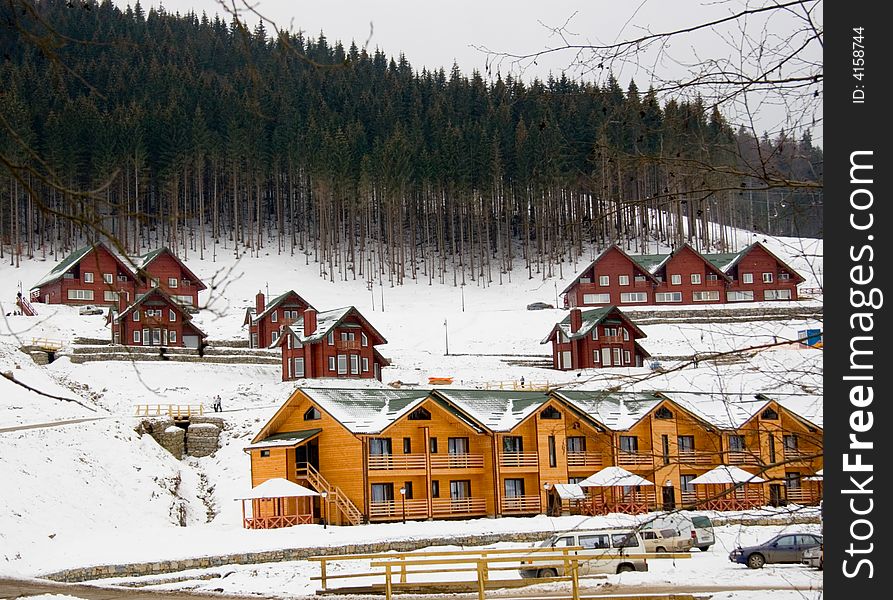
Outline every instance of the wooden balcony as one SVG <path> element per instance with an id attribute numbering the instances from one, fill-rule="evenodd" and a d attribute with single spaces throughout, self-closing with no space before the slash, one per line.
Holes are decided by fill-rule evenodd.
<path id="1" fill-rule="evenodd" d="M 370 454 L 368 457 L 368 469 L 371 471 L 386 470 L 384 471 L 401 470 L 399 471 L 416 469 L 423 470 L 426 468 L 425 454 L 392 454 L 376 455 Z"/>
<path id="2" fill-rule="evenodd" d="M 622 451 L 620 451 L 617 456 L 618 465 L 625 466 L 653 466 L 653 457 L 649 454 L 637 453 Z"/>
<path id="3" fill-rule="evenodd" d="M 538 456 L 536 452 L 504 452 L 499 455 L 500 467 L 517 468 L 522 467 L 525 468 L 538 468 Z"/>
<path id="4" fill-rule="evenodd" d="M 569 468 L 579 468 L 601 466 L 603 462 L 601 453 L 593 452 L 568 452 L 567 457 L 567 463 Z"/>
<path id="5" fill-rule="evenodd" d="M 603 344 L 623 344 L 624 340 L 622 335 L 616 335 L 614 336 L 600 336 L 598 340 Z"/>
<path id="6" fill-rule="evenodd" d="M 369 515 L 369 521 L 400 520 L 404 518 L 409 519 L 424 519 L 428 518 L 428 503 L 426 499 L 408 499 L 402 502 L 398 500 L 370 502 Z"/>
<path id="7" fill-rule="evenodd" d="M 728 464 L 733 465 L 750 465 L 759 464 L 759 459 L 760 458 L 748 451 L 728 451 L 727 458 Z"/>
<path id="8" fill-rule="evenodd" d="M 501 513 L 506 514 L 532 514 L 542 512 L 540 497 L 533 495 L 525 495 L 523 496 L 503 497 L 501 500 Z"/>
<path id="9" fill-rule="evenodd" d="M 717 457 L 712 453 L 692 451 L 680 451 L 678 457 L 678 463 L 686 465 L 712 465 Z"/>
<path id="10" fill-rule="evenodd" d="M 681 499 L 683 506 L 687 507 L 689 506 L 693 506 L 697 504 L 697 497 L 695 491 L 683 491 L 681 494 Z"/>
<path id="11" fill-rule="evenodd" d="M 482 469 L 484 465 L 484 458 L 482 454 L 455 454 L 450 453 L 446 454 L 432 454 L 430 457 L 432 470 L 443 469 Z"/>
<path id="12" fill-rule="evenodd" d="M 636 289 L 647 289 L 652 287 L 652 283 L 646 279 L 647 280 L 639 281 L 635 281 L 634 279 L 633 286 Z"/>
<path id="13" fill-rule="evenodd" d="M 811 460 L 810 455 L 816 453 L 809 453 L 797 448 L 784 448 L 784 457 L 786 461 L 798 463 L 807 463 Z"/>
<path id="14" fill-rule="evenodd" d="M 432 499 L 432 517 L 445 517 L 475 515 L 481 515 L 486 514 L 486 502 L 484 498 L 480 497 L 469 497 L 465 498 L 436 498 Z"/>
<path id="15" fill-rule="evenodd" d="M 243 521 L 243 527 L 247 529 L 270 529 L 293 526 L 300 524 L 308 524 L 312 522 L 312 517 L 309 515 L 285 515 L 283 516 L 255 517 L 246 517 Z"/>
<path id="16" fill-rule="evenodd" d="M 340 340 L 336 340 L 336 348 L 339 350 L 358 350 L 361 348 L 361 344 L 359 340 L 348 341 L 338 339 Z"/>
<path id="17" fill-rule="evenodd" d="M 802 487 L 797 488 L 785 488 L 786 498 L 788 502 L 803 505 L 817 505 L 821 499 L 817 489 Z"/>

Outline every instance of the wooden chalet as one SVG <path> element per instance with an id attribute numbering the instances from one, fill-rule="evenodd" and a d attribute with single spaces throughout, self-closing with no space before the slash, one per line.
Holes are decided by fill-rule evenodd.
<path id="1" fill-rule="evenodd" d="M 742 460 L 733 437 L 756 431 L 748 451 L 758 463 L 736 465 L 765 480 L 755 488 L 768 503 L 777 492 L 776 502 L 818 503 L 818 497 L 807 498 L 794 474 L 814 474 L 822 468 L 821 428 L 783 406 L 782 401 L 751 396 L 724 399 L 736 421 L 715 413 L 721 399 L 708 396 L 704 407 L 687 397 L 678 402 L 661 393 L 563 392 L 534 392 L 438 389 L 428 390 L 298 388 L 244 449 L 250 454 L 252 487 L 278 476 L 327 495 L 313 506 L 313 518 L 343 524 L 394 520 L 535 514 L 560 511 L 555 484 L 578 484 L 609 467 L 626 470 L 655 485 L 619 486 L 615 494 L 593 494 L 573 504 L 591 512 L 642 512 L 659 508 L 698 507 L 698 500 L 690 481 L 718 466 Z M 732 509 L 753 499 L 732 493 L 726 504 Z M 766 427 L 762 425 L 765 410 L 774 411 L 779 417 Z M 774 442 L 791 448 L 776 447 L 774 464 L 769 453 Z M 750 419 L 739 420 L 746 413 L 754 413 Z"/>
<path id="2" fill-rule="evenodd" d="M 148 292 L 151 288 L 158 287 L 174 300 L 185 306 L 195 308 L 199 307 L 198 293 L 208 287 L 168 248 L 163 247 L 132 259 L 136 269 L 136 293 L 141 294 Z"/>
<path id="3" fill-rule="evenodd" d="M 131 304 L 125 307 L 123 301 L 117 310 L 110 309 L 107 320 L 111 327 L 112 343 L 130 346 L 148 346 L 198 348 L 202 340 L 208 336 L 191 322 L 192 317 L 182 304 L 174 300 L 158 286 L 142 294 Z"/>
<path id="4" fill-rule="evenodd" d="M 566 307 L 606 306 L 723 304 L 727 303 L 784 300 L 798 300 L 797 285 L 805 279 L 760 243 L 755 242 L 737 253 L 702 254 L 686 243 L 670 254 L 629 255 L 616 245 L 606 249 L 562 291 Z"/>
<path id="5" fill-rule="evenodd" d="M 304 311 L 312 306 L 292 289 L 275 297 L 267 305 L 265 295 L 259 291 L 255 298 L 255 308 L 247 308 L 243 325 L 249 327 L 249 344 L 251 348 L 266 348 L 276 344 L 284 326 L 288 326 L 303 317 Z"/>
<path id="6" fill-rule="evenodd" d="M 103 243 L 99 242 L 76 249 L 59 263 L 31 289 L 31 301 L 50 304 L 84 305 L 88 304 L 109 305 L 118 306 L 119 297 L 129 303 L 135 296 L 135 278 L 132 270 Z"/>
<path id="7" fill-rule="evenodd" d="M 381 370 L 390 363 L 374 347 L 388 342 L 362 315 L 354 306 L 318 312 L 312 307 L 306 308 L 300 316 L 283 326 L 281 335 L 274 337 L 274 346 L 282 349 L 282 381 L 295 379 L 332 377 L 337 378 L 373 378 L 381 381 Z"/>
<path id="8" fill-rule="evenodd" d="M 583 311 L 578 308 L 573 308 L 565 319 L 555 325 L 549 334 L 541 343 L 552 343 L 553 369 L 565 370 L 607 367 L 641 367 L 650 354 L 640 346 L 637 340 L 647 336 L 625 315 L 615 305 Z"/>

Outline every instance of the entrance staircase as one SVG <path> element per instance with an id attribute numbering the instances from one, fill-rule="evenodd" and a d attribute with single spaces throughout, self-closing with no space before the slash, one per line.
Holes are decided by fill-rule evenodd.
<path id="1" fill-rule="evenodd" d="M 297 472 L 297 477 L 305 479 L 314 490 L 320 493 L 326 492 L 327 496 L 326 501 L 335 505 L 342 514 L 348 523 L 352 525 L 360 525 L 364 520 L 362 512 L 356 506 L 342 491 L 339 487 L 330 484 L 313 466 L 308 463 L 303 463 L 303 466 L 299 466 Z"/>

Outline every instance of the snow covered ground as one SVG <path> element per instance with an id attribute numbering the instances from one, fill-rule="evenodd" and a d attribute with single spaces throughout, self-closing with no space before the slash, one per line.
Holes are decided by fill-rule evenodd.
<path id="1" fill-rule="evenodd" d="M 109 338 L 103 316 L 80 316 L 75 308 L 38 305 L 39 317 L 6 316 L 0 323 L 0 371 L 43 393 L 39 394 L 0 377 L 0 573 L 40 574 L 70 567 L 281 548 L 296 544 L 339 544 L 358 539 L 386 539 L 423 533 L 537 530 L 575 525 L 542 517 L 422 524 L 404 531 L 399 524 L 346 529 L 307 526 L 277 531 L 245 531 L 239 527 L 240 510 L 233 498 L 248 487 L 248 459 L 241 448 L 296 386 L 281 382 L 277 365 L 98 362 L 73 365 L 66 357 L 42 368 L 17 349 L 32 338 L 53 338 L 68 344 L 76 337 Z M 621 384 L 625 389 L 706 390 L 818 393 L 820 404 L 822 352 L 781 347 L 720 366 L 708 361 L 676 372 L 656 373 L 648 369 L 610 369 L 563 373 L 521 362 L 546 360 L 550 347 L 539 342 L 566 312 L 559 310 L 526 311 L 526 304 L 539 300 L 555 304 L 555 296 L 587 262 L 564 266 L 564 280 L 529 278 L 520 264 L 503 286 L 469 281 L 465 288 L 408 281 L 405 286 L 367 289 L 364 281 L 329 281 L 320 277 L 317 265 L 273 251 L 268 255 L 235 260 L 218 252 L 217 262 L 188 257 L 189 267 L 205 279 L 217 276 L 218 288 L 199 297 L 209 308 L 195 318 L 213 340 L 247 338 L 241 322 L 257 291 L 269 289 L 270 297 L 291 287 L 321 310 L 354 304 L 390 342 L 380 349 L 394 364 L 383 371 L 383 380 L 426 383 L 429 376 L 454 376 L 456 387 L 471 387 L 499 381 L 545 381 L 597 388 Z M 135 403 L 211 404 L 208 399 L 220 394 L 227 423 L 218 452 L 208 458 L 176 460 L 150 440 L 133 432 Z M 767 321 L 754 323 L 646 325 L 643 345 L 655 356 L 685 356 L 700 352 L 725 351 L 795 338 L 797 330 L 822 326 L 815 322 Z M 822 286 L 821 240 L 769 239 L 768 246 L 808 278 L 807 287 Z M 0 265 L 0 309 L 10 313 L 20 281 L 25 291 L 56 263 L 32 259 L 17 269 Z M 681 564 L 679 574 L 692 565 L 732 567 L 718 543 L 714 551 Z M 259 585 L 248 567 L 233 567 L 232 589 Z M 253 567 L 281 584 L 281 577 L 304 577 L 298 572 L 285 575 L 274 565 Z M 95 419 L 49 428 L 9 430 L 17 427 L 77 419 Z M 656 565 L 645 577 L 677 578 L 676 572 Z M 775 567 L 760 573 L 786 577 L 797 568 Z M 449 337 L 449 356 L 445 356 L 445 332 Z M 336 385 L 378 385 L 367 381 Z"/>

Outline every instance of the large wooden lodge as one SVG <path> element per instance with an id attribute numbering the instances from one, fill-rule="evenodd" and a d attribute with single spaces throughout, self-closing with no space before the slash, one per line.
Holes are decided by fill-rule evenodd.
<path id="1" fill-rule="evenodd" d="M 764 504 L 818 503 L 818 489 L 808 478 L 822 467 L 821 402 L 800 397 L 731 396 L 583 391 L 528 392 L 442 389 L 422 390 L 298 388 L 245 448 L 250 455 L 252 487 L 272 478 L 283 478 L 326 494 L 325 500 L 317 499 L 312 517 L 342 524 L 396 520 L 554 513 L 561 503 L 556 484 L 575 484 L 609 466 L 622 467 L 651 481 L 655 485 L 619 490 L 620 496 L 608 504 L 604 496 L 593 492 L 577 505 L 590 512 L 631 512 L 689 506 L 718 509 L 742 509 Z M 766 482 L 701 497 L 690 481 L 719 465 L 736 465 Z M 283 506 L 270 501 L 256 501 L 252 524 L 271 517 Z M 812 421 L 793 409 L 812 415 Z"/>
<path id="2" fill-rule="evenodd" d="M 758 241 L 736 253 L 702 254 L 686 243 L 670 254 L 629 255 L 616 245 L 607 248 L 562 291 L 566 307 L 606 306 L 681 305 L 717 304 L 798 299 L 797 285 L 806 280 Z"/>

